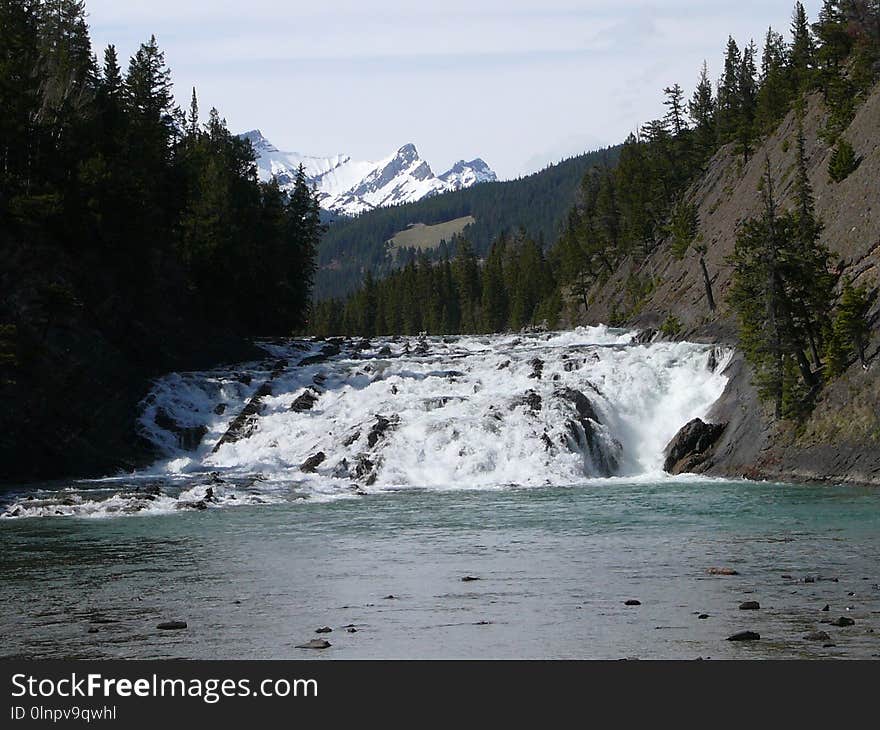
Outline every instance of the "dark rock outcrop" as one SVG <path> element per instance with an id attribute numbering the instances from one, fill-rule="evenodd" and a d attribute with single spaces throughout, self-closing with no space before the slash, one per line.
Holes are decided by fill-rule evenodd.
<path id="1" fill-rule="evenodd" d="M 581 392 L 570 388 L 566 388 L 561 390 L 556 391 L 554 395 L 558 398 L 568 401 L 574 405 L 580 418 L 583 419 L 591 419 L 597 423 L 601 423 L 600 419 L 591 401 Z"/>
<path id="2" fill-rule="evenodd" d="M 561 443 L 572 451 L 588 452 L 593 466 L 597 471 L 596 476 L 608 477 L 615 474 L 619 465 L 616 450 L 601 436 L 600 429 L 601 420 L 591 401 L 582 392 L 569 388 L 555 391 L 554 396 L 573 405 L 578 418 L 568 420 L 565 425 L 566 432 Z"/>
<path id="3" fill-rule="evenodd" d="M 535 412 L 540 411 L 542 407 L 542 400 L 540 395 L 534 391 L 529 390 L 524 396 L 514 399 L 511 403 L 510 408 L 513 410 L 519 407 L 524 406 Z"/>
<path id="4" fill-rule="evenodd" d="M 319 400 L 320 394 L 312 389 L 308 389 L 297 398 L 296 398 L 291 406 L 292 411 L 299 413 L 310 411 Z"/>
<path id="5" fill-rule="evenodd" d="M 376 421 L 369 431 L 367 438 L 368 446 L 372 449 L 380 440 L 384 438 L 386 434 L 396 423 L 396 419 L 390 419 L 380 415 L 376 417 Z"/>
<path id="6" fill-rule="evenodd" d="M 192 427 L 185 427 L 178 424 L 163 408 L 157 408 L 154 420 L 157 426 L 176 435 L 179 448 L 185 451 L 194 451 L 198 448 L 208 431 L 207 427 L 203 425 Z"/>
<path id="7" fill-rule="evenodd" d="M 532 367 L 532 372 L 529 376 L 529 378 L 541 380 L 544 366 L 544 361 L 538 358 L 534 358 L 530 363 Z"/>
<path id="8" fill-rule="evenodd" d="M 300 467 L 300 470 L 305 473 L 314 473 L 321 464 L 325 461 L 326 457 L 325 452 L 319 452 L 308 458 Z"/>
<path id="9" fill-rule="evenodd" d="M 664 471 L 673 474 L 679 474 L 693 471 L 707 459 L 710 451 L 725 430 L 727 424 L 712 424 L 706 423 L 700 419 L 694 419 L 684 426 L 676 435 L 667 447 L 665 453 Z"/>

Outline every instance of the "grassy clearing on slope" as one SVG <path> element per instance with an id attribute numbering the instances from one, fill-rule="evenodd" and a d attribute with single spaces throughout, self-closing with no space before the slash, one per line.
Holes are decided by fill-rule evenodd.
<path id="1" fill-rule="evenodd" d="M 397 253 L 400 249 L 413 248 L 420 250 L 428 250 L 437 248 L 443 240 L 450 241 L 454 235 L 460 234 L 467 226 L 477 222 L 473 216 L 467 216 L 433 225 L 426 225 L 422 223 L 415 223 L 405 230 L 398 233 L 389 241 L 393 254 Z"/>

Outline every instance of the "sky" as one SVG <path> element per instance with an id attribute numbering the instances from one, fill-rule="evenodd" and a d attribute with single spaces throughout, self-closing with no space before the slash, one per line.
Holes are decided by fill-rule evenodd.
<path id="1" fill-rule="evenodd" d="M 705 59 L 714 81 L 720 74 L 723 51 L 730 33 L 743 45 L 753 38 L 760 45 L 769 25 L 787 34 L 794 0 L 235 0 L 86 0 L 93 42 L 98 53 L 111 41 L 125 60 L 154 33 L 171 68 L 180 105 L 188 105 L 192 88 L 196 86 L 203 114 L 215 105 L 235 133 L 257 128 L 280 149 L 318 155 L 345 153 L 357 159 L 379 160 L 411 141 L 438 175 L 460 159 L 484 158 L 503 180 L 529 173 L 568 156 L 622 141 L 643 123 L 664 114 L 662 88 L 678 82 L 690 95 Z M 812 22 L 818 13 L 820 0 L 804 2 Z"/>

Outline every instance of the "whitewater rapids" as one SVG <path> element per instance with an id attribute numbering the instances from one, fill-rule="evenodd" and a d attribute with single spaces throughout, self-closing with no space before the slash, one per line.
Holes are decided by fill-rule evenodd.
<path id="1" fill-rule="evenodd" d="M 443 490 L 577 486 L 608 479 L 662 480 L 663 449 L 679 429 L 693 418 L 704 417 L 726 386 L 725 366 L 732 353 L 706 344 L 658 342 L 639 345 L 634 332 L 599 326 L 558 333 L 324 341 L 264 342 L 267 360 L 208 372 L 171 374 L 158 380 L 143 404 L 140 432 L 165 455 L 153 467 L 135 474 L 21 496 L 5 506 L 5 517 L 130 514 L 302 500 L 326 501 L 402 489 Z"/>

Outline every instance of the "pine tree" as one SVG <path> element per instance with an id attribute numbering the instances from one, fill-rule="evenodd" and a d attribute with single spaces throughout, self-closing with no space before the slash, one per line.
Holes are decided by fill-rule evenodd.
<path id="1" fill-rule="evenodd" d="M 714 151 L 716 139 L 716 135 L 714 115 L 715 111 L 712 84 L 709 78 L 707 63 L 704 61 L 698 83 L 692 98 L 688 105 L 688 113 L 694 125 L 696 147 L 698 158 L 698 164 L 702 164 Z"/>
<path id="2" fill-rule="evenodd" d="M 718 88 L 717 103 L 717 126 L 720 142 L 724 144 L 731 141 L 735 138 L 739 126 L 740 114 L 740 95 L 739 82 L 742 66 L 742 56 L 735 40 L 729 36 L 724 63 L 724 72 Z"/>
<path id="3" fill-rule="evenodd" d="M 872 300 L 865 286 L 856 287 L 848 276 L 844 282 L 841 296 L 833 326 L 833 331 L 829 361 L 830 378 L 839 375 L 848 367 L 851 352 L 855 352 L 862 366 L 867 368 L 866 350 L 870 335 L 870 327 L 868 321 L 868 314 Z"/>
<path id="4" fill-rule="evenodd" d="M 789 108 L 791 96 L 788 79 L 788 70 L 787 49 L 783 37 L 771 28 L 767 32 L 762 56 L 759 88 L 756 104 L 756 127 L 758 133 L 764 135 L 770 133 L 779 123 Z"/>
<path id="5" fill-rule="evenodd" d="M 792 40 L 789 54 L 791 86 L 794 94 L 798 95 L 807 91 L 812 83 L 816 62 L 816 54 L 815 43 L 803 4 L 798 1 L 795 6 L 792 18 L 791 29 Z"/>
<path id="6" fill-rule="evenodd" d="M 34 161 L 40 143 L 33 123 L 38 110 L 40 78 L 34 71 L 38 64 L 39 52 L 38 27 L 38 1 L 0 0 L 0 111 L 0 191 L 0 213 L 2 213 L 7 194 L 13 191 L 29 191 L 33 179 Z"/>
<path id="7" fill-rule="evenodd" d="M 738 115 L 736 136 L 740 152 L 747 163 L 750 156 L 754 141 L 757 98 L 757 87 L 755 59 L 756 49 L 753 41 L 744 50 L 737 78 L 738 96 Z"/>
<path id="8" fill-rule="evenodd" d="M 200 133 L 199 124 L 199 109 L 196 89 L 193 87 L 190 107 L 186 122 L 187 135 L 193 140 L 197 139 Z"/>
<path id="9" fill-rule="evenodd" d="M 859 165 L 861 160 L 856 154 L 854 149 L 845 137 L 840 137 L 829 161 L 828 173 L 830 177 L 835 183 L 839 183 L 846 179 Z"/>
<path id="10" fill-rule="evenodd" d="M 665 88 L 664 93 L 666 97 L 664 104 L 668 110 L 666 118 L 667 125 L 675 136 L 680 136 L 687 128 L 687 123 L 685 117 L 684 93 L 680 85 L 676 83 L 674 86 Z"/>

